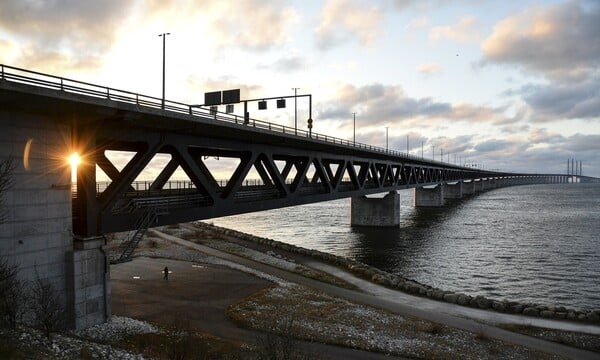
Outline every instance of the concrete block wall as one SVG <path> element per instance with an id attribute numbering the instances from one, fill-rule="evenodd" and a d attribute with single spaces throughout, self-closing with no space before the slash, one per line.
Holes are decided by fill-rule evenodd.
<path id="1" fill-rule="evenodd" d="M 400 224 L 400 196 L 397 192 L 393 191 L 380 198 L 355 197 L 351 199 L 351 226 L 365 226 L 388 227 L 398 227 Z"/>
<path id="2" fill-rule="evenodd" d="M 67 279 L 69 284 L 68 289 L 70 304 L 74 310 L 73 319 L 73 326 L 78 329 L 83 329 L 106 321 L 110 316 L 110 289 L 109 282 L 110 280 L 108 259 L 105 253 L 105 246 L 103 237 L 94 237 L 83 239 L 75 239 L 74 244 L 74 250 L 69 255 L 70 262 L 72 263 Z"/>
<path id="3" fill-rule="evenodd" d="M 70 141 L 70 127 L 58 125 L 51 121 L 40 121 L 32 115 L 7 113 L 0 110 L 0 161 L 12 157 L 14 168 L 12 174 L 13 186 L 2 196 L 4 208 L 7 212 L 6 222 L 0 225 L 0 255 L 19 267 L 19 278 L 24 281 L 33 282 L 38 276 L 53 285 L 57 292 L 63 294 L 62 301 L 66 304 L 66 289 L 67 253 L 72 250 L 72 224 L 71 215 L 70 166 L 67 160 Z"/>

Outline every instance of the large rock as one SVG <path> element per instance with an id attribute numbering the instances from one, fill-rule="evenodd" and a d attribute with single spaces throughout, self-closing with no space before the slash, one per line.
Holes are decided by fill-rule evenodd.
<path id="1" fill-rule="evenodd" d="M 533 307 L 527 307 L 523 309 L 523 314 L 527 316 L 537 316 L 539 315 L 539 311 L 537 308 Z"/>
<path id="2" fill-rule="evenodd" d="M 458 298 L 458 294 L 450 293 L 448 293 L 443 296 L 443 300 L 450 303 L 456 303 Z"/>

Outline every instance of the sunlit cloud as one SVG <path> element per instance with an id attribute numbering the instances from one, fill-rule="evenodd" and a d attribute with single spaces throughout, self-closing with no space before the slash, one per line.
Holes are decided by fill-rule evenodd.
<path id="1" fill-rule="evenodd" d="M 122 14 L 127 14 L 134 1 L 106 1 L 84 2 L 72 0 L 52 1 L 43 1 L 21 0 L 19 1 L 1 1 L 0 6 L 0 29 L 7 33 L 10 38 L 14 39 L 13 46 L 18 46 L 16 60 L 20 65 L 47 71 L 54 71 L 60 66 L 73 67 L 79 69 L 96 69 L 102 64 L 102 56 L 110 49 L 125 18 Z"/>
<path id="2" fill-rule="evenodd" d="M 430 75 L 435 74 L 441 72 L 442 69 L 440 65 L 436 63 L 424 63 L 426 64 L 421 64 L 417 65 L 416 70 L 421 73 L 426 75 Z"/>
<path id="3" fill-rule="evenodd" d="M 479 41 L 481 37 L 479 31 L 479 21 L 473 16 L 465 16 L 458 21 L 455 25 L 449 26 L 435 26 L 430 31 L 429 38 L 434 41 L 448 40 L 461 43 L 475 43 Z"/>
<path id="4" fill-rule="evenodd" d="M 369 3 L 361 3 L 355 0 L 328 0 L 322 10 L 320 23 L 316 30 L 317 45 L 320 49 L 327 50 L 346 42 L 355 41 L 366 47 L 372 46 L 381 32 L 380 26 L 383 19 L 383 15 L 380 10 Z"/>
<path id="5" fill-rule="evenodd" d="M 579 1 L 569 1 L 562 4 L 545 6 L 539 5 L 534 5 L 516 14 L 503 19 L 496 24 L 491 35 L 485 39 L 481 45 L 485 63 L 513 64 L 554 79 L 568 79 L 574 76 L 580 79 L 582 73 L 590 71 L 595 72 L 600 64 L 600 46 L 598 42 L 598 35 L 600 31 L 600 6 L 591 4 L 586 10 Z"/>

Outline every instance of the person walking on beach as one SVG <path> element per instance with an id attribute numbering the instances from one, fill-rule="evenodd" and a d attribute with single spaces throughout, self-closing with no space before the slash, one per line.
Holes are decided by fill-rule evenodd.
<path id="1" fill-rule="evenodd" d="M 169 272 L 168 267 L 165 266 L 165 267 L 163 271 L 164 274 L 163 277 L 164 280 L 168 280 L 168 276 Z"/>

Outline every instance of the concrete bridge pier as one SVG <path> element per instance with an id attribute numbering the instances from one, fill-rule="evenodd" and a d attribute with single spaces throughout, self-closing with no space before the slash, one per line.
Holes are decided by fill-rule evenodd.
<path id="1" fill-rule="evenodd" d="M 456 183 L 453 183 L 455 184 L 449 183 L 443 184 L 444 189 L 443 190 L 443 195 L 445 200 L 463 199 L 463 183 L 464 182 L 460 181 Z"/>
<path id="2" fill-rule="evenodd" d="M 438 185 L 433 188 L 418 187 L 414 189 L 414 207 L 440 207 L 444 206 L 445 202 L 444 197 L 444 185 Z"/>
<path id="3" fill-rule="evenodd" d="M 73 242 L 73 251 L 69 253 L 68 259 L 69 267 L 67 273 L 67 282 L 68 308 L 73 309 L 73 327 L 77 329 L 84 329 L 108 321 L 111 315 L 110 296 L 110 279 L 109 264 L 104 237 L 76 238 Z"/>
<path id="4" fill-rule="evenodd" d="M 51 286 L 59 300 L 61 309 L 65 312 L 65 325 L 69 328 L 83 328 L 104 322 L 110 314 L 109 302 L 108 269 L 103 247 L 104 241 L 100 239 L 73 239 L 73 225 L 71 178 L 71 168 L 68 160 L 72 147 L 72 131 L 70 123 L 50 115 L 37 116 L 25 113 L 13 114 L 0 107 L 0 161 L 12 159 L 14 168 L 10 175 L 12 186 L 2 194 L 3 206 L 7 216 L 4 223 L 0 225 L 0 256 L 18 269 L 18 278 L 23 281 L 40 281 Z M 27 312 L 24 319 L 33 319 L 33 314 Z"/>
<path id="5" fill-rule="evenodd" d="M 465 181 L 462 186 L 463 196 L 466 195 L 470 195 L 475 193 L 476 192 L 475 187 L 475 181 L 473 180 L 471 180 L 467 182 Z"/>
<path id="6" fill-rule="evenodd" d="M 351 198 L 351 226 L 392 227 L 399 227 L 400 223 L 400 195 L 395 191 L 391 191 L 382 198 L 368 198 L 365 196 Z"/>

